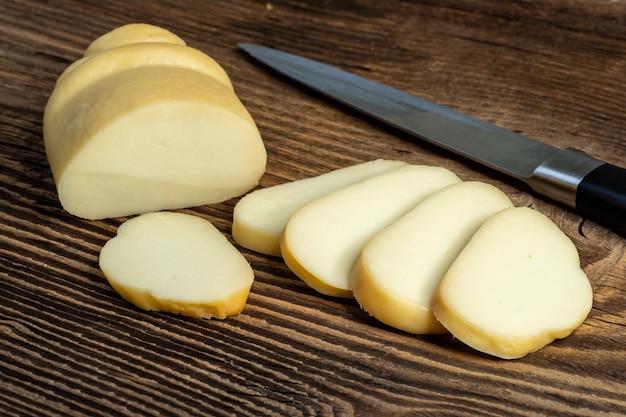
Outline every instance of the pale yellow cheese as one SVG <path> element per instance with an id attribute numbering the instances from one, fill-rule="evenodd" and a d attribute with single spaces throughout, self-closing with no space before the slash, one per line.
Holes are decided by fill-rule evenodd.
<path id="1" fill-rule="evenodd" d="M 581 268 L 577 250 L 569 238 L 547 216 L 529 208 L 519 207 L 502 210 L 487 220 L 475 234 L 444 276 L 435 294 L 432 309 L 438 320 L 458 339 L 477 350 L 506 359 L 519 358 L 544 346 L 556 339 L 566 337 L 584 321 L 592 306 L 593 296 L 590 282 Z"/>
<path id="2" fill-rule="evenodd" d="M 129 30 L 100 44 L 88 58 L 70 71 L 58 82 L 46 108 L 43 128 L 45 148 L 62 206 L 71 214 L 90 219 L 124 216 L 153 211 L 194 206 L 219 202 L 241 195 L 255 186 L 265 170 L 266 152 L 262 139 L 253 120 L 236 95 L 226 74 L 216 62 L 198 51 L 175 42 L 165 34 L 166 43 L 145 42 L 147 35 L 133 26 Z M 152 40 L 162 39 L 157 30 Z"/>
<path id="3" fill-rule="evenodd" d="M 444 274 L 474 233 L 488 217 L 500 210 L 514 206 L 508 197 L 496 187 L 480 182 L 463 182 L 448 186 L 428 197 L 407 214 L 379 233 L 366 243 L 350 275 L 350 285 L 356 299 L 365 310 L 382 322 L 399 329 L 416 334 L 445 333 L 446 329 L 436 320 L 430 307 L 433 294 Z"/>
<path id="4" fill-rule="evenodd" d="M 253 270 L 243 256 L 209 221 L 193 215 L 171 212 L 153 212 L 136 217 L 120 225 L 116 236 L 107 242 L 101 250 L 99 262 L 101 270 L 113 288 L 125 299 L 142 309 L 168 312 L 199 318 L 225 318 L 239 313 L 244 309 L 254 278 Z"/>
<path id="5" fill-rule="evenodd" d="M 279 241 L 280 237 L 289 218 L 299 207 L 311 201 L 352 184 L 373 176 L 408 165 L 404 162 L 387 160 L 376 160 L 328 172 L 318 176 L 285 183 L 274 186 L 256 190 L 243 197 L 235 206 L 233 216 L 232 235 L 236 242 L 242 246 L 261 253 L 276 256 L 281 256 Z"/>
<path id="6" fill-rule="evenodd" d="M 71 64 L 61 75 L 57 80 L 57 84 L 63 81 L 75 69 L 92 58 L 105 52 L 122 47 L 133 45 L 140 45 L 145 47 L 149 47 L 153 44 L 175 46 L 184 46 L 187 44 L 181 38 L 169 31 L 163 28 L 147 24 L 139 23 L 125 25 L 117 28 L 101 36 L 89 45 L 82 58 Z M 108 59 L 102 60 L 97 60 L 97 64 L 92 65 L 89 71 L 89 76 L 99 76 L 104 75 L 116 66 L 116 62 L 112 62 Z M 124 62 L 129 61 L 134 61 L 133 57 L 129 60 L 115 60 Z M 163 58 L 156 56 L 155 61 Z"/>
<path id="7" fill-rule="evenodd" d="M 88 57 L 111 49 L 130 44 L 153 42 L 186 45 L 185 41 L 176 35 L 164 28 L 144 23 L 133 23 L 118 27 L 103 35 L 92 42 L 85 51 L 84 56 Z"/>
<path id="8" fill-rule="evenodd" d="M 217 80 L 232 90 L 233 86 L 224 69 L 213 59 L 200 51 L 186 46 L 163 43 L 137 43 L 126 45 L 99 53 L 77 61 L 65 70 L 58 79 L 54 90 L 49 99 L 45 111 L 45 118 L 55 118 L 58 111 L 73 98 L 87 87 L 117 73 L 127 70 L 149 66 L 173 66 L 197 71 L 205 74 Z"/>
<path id="9" fill-rule="evenodd" d="M 198 72 L 174 67 L 146 67 L 121 72 L 87 88 L 70 101 L 64 110 L 44 127 L 46 150 L 62 205 L 69 212 L 78 216 L 93 219 L 128 215 L 151 211 L 194 206 L 222 201 L 242 194 L 256 185 L 265 169 L 266 152 L 258 131 L 238 100 L 224 85 Z"/>
<path id="10" fill-rule="evenodd" d="M 359 182 L 312 201 L 301 207 L 289 218 L 280 242 L 282 255 L 287 265 L 293 272 L 310 286 L 323 294 L 342 297 L 352 296 L 348 281 L 350 271 L 363 245 L 374 235 L 410 210 L 429 195 L 446 186 L 461 181 L 456 175 L 443 168 L 414 165 L 409 165 Z"/>

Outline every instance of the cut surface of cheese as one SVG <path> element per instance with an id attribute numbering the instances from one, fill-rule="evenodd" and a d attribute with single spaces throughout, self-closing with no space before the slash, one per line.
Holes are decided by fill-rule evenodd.
<path id="1" fill-rule="evenodd" d="M 444 276 L 434 296 L 432 308 L 437 319 L 458 339 L 477 350 L 505 359 L 519 358 L 573 332 L 586 318 L 592 306 L 593 297 L 591 285 L 580 265 L 578 253 L 572 241 L 546 216 L 530 208 L 519 207 L 502 210 L 487 220 L 475 234 Z"/>
<path id="2" fill-rule="evenodd" d="M 311 201 L 352 184 L 373 176 L 408 165 L 404 162 L 388 160 L 376 160 L 328 172 L 318 176 L 281 184 L 274 186 L 256 190 L 243 197 L 235 206 L 233 216 L 232 234 L 236 242 L 242 246 L 255 251 L 269 255 L 281 256 L 279 241 L 281 235 L 290 216 L 301 206 Z"/>
<path id="3" fill-rule="evenodd" d="M 368 241 L 363 248 L 350 276 L 350 285 L 356 299 L 365 310 L 380 321 L 391 326 L 411 333 L 422 334 L 444 333 L 448 331 L 436 320 L 430 307 L 433 294 L 444 274 L 474 233 L 489 216 L 503 209 L 513 207 L 512 203 L 504 193 L 495 187 L 482 182 L 463 182 L 448 186 L 429 196 L 408 213 Z"/>
<path id="4" fill-rule="evenodd" d="M 429 195 L 446 186 L 461 181 L 458 177 L 449 170 L 442 168 L 417 165 L 409 165 L 359 182 L 312 201 L 299 208 L 289 219 L 280 241 L 281 252 L 287 266 L 299 277 L 310 286 L 323 294 L 342 297 L 351 297 L 352 293 L 349 287 L 349 273 L 363 245 L 374 235 L 410 210 Z"/>
<path id="5" fill-rule="evenodd" d="M 254 278 L 253 270 L 240 252 L 209 221 L 193 215 L 173 212 L 153 212 L 136 217 L 124 223 L 119 227 L 117 235 L 106 243 L 101 250 L 99 262 L 102 272 L 111 285 L 123 298 L 144 310 L 164 311 L 199 318 L 224 318 L 240 313 L 245 306 Z"/>
<path id="6" fill-rule="evenodd" d="M 182 45 L 186 45 L 185 41 L 176 35 L 164 28 L 144 23 L 131 23 L 114 29 L 97 38 L 87 48 L 84 54 L 85 58 L 108 50 L 130 44 L 155 42 Z"/>
<path id="7" fill-rule="evenodd" d="M 242 194 L 255 186 L 265 170 L 266 151 L 256 125 L 233 91 L 215 79 L 197 71 L 171 66 L 147 66 L 119 72 L 85 88 L 66 104 L 55 118 L 44 118 L 44 142 L 61 203 L 68 212 L 77 216 L 92 219 L 122 216 L 220 202 Z"/>

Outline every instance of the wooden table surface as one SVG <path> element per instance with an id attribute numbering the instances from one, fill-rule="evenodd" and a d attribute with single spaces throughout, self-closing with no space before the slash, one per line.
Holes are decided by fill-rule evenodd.
<path id="1" fill-rule="evenodd" d="M 624 238 L 528 191 L 525 187 L 487 169 L 365 119 L 264 69 L 236 48 L 239 41 L 272 46 L 327 62 L 557 146 L 578 148 L 614 164 L 626 166 L 626 3 L 618 0 L 462 1 L 273 0 L 269 2 L 240 0 L 139 2 L 2 0 L 0 10 L 0 414 L 32 416 L 63 415 L 232 415 L 443 416 L 626 415 L 626 258 Z M 463 179 L 484 181 L 502 188 L 518 206 L 530 206 L 548 215 L 574 241 L 594 291 L 594 306 L 586 321 L 571 335 L 519 360 L 505 361 L 477 353 L 450 336 L 414 336 L 386 327 L 360 310 L 356 302 L 321 296 L 295 277 L 280 260 L 240 248 L 255 270 L 256 279 L 243 314 L 224 320 L 202 320 L 140 310 L 122 299 L 109 285 L 98 268 L 99 250 L 126 218 L 90 221 L 68 215 L 60 206 L 44 150 L 41 131 L 44 107 L 58 76 L 99 35 L 128 22 L 152 23 L 169 29 L 222 64 L 230 76 L 238 94 L 258 124 L 268 151 L 268 166 L 259 186 L 269 186 L 379 157 L 450 168 Z M 229 239 L 234 201 L 182 210 L 211 220 Z"/>

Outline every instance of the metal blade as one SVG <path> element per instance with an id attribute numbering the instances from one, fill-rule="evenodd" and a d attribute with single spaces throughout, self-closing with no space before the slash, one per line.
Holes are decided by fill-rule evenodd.
<path id="1" fill-rule="evenodd" d="M 560 150 L 558 149 L 508 130 L 439 105 L 399 90 L 395 89 L 316 61 L 266 47 L 240 43 L 239 47 L 256 59 L 283 74 L 311 88 L 340 102 L 429 142 L 516 178 L 526 181 L 531 177 L 537 167 Z"/>

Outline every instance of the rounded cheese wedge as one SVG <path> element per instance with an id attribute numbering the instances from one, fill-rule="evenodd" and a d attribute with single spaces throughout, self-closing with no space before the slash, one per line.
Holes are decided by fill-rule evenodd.
<path id="1" fill-rule="evenodd" d="M 288 267 L 299 277 L 310 286 L 323 294 L 341 297 L 352 297 L 352 292 L 349 286 L 349 273 L 363 246 L 370 238 L 409 211 L 429 195 L 448 185 L 462 181 L 454 174 L 445 168 L 414 165 L 409 165 L 362 181 L 339 190 L 304 205 L 289 218 L 280 242 L 282 255 Z"/>
<path id="2" fill-rule="evenodd" d="M 376 160 L 332 171 L 318 176 L 281 184 L 266 188 L 256 190 L 242 198 L 235 206 L 233 216 L 232 234 L 235 241 L 244 247 L 268 255 L 281 256 L 279 241 L 280 237 L 289 218 L 299 207 L 313 200 L 367 178 L 405 166 L 405 162 L 386 160 Z"/>
<path id="3" fill-rule="evenodd" d="M 142 309 L 169 312 L 199 318 L 224 318 L 240 313 L 245 306 L 254 278 L 253 270 L 243 256 L 209 221 L 193 215 L 171 212 L 153 212 L 136 217 L 119 226 L 117 236 L 108 241 L 101 250 L 99 262 L 103 274 L 115 290 L 125 299 Z"/>
<path id="4" fill-rule="evenodd" d="M 481 182 L 463 182 L 448 186 L 428 197 L 407 214 L 379 233 L 366 243 L 350 274 L 350 285 L 356 299 L 365 310 L 382 322 L 391 326 L 411 333 L 422 334 L 446 333 L 447 331 L 435 318 L 430 307 L 433 294 L 444 274 L 474 233 L 489 216 L 503 209 L 513 207 L 512 203 L 504 193 L 495 187 Z"/>
<path id="5" fill-rule="evenodd" d="M 591 309 L 593 296 L 590 282 L 581 268 L 576 248 L 566 235 L 546 216 L 530 208 L 520 207 L 502 210 L 487 220 L 475 234 L 444 276 L 434 296 L 432 308 L 437 319 L 458 339 L 477 350 L 505 359 L 518 358 L 537 350 L 556 339 L 566 337 L 583 322 Z"/>
<path id="6" fill-rule="evenodd" d="M 214 60 L 166 35 L 145 35 L 143 25 L 138 30 L 133 26 L 102 43 L 78 65 L 68 70 L 58 82 L 48 102 L 44 116 L 44 143 L 61 204 L 70 213 L 83 218 L 94 219 L 123 216 L 220 202 L 243 194 L 258 184 L 266 165 L 266 150 L 255 123 L 236 95 L 225 72 Z M 157 44 L 158 38 L 167 42 Z"/>

